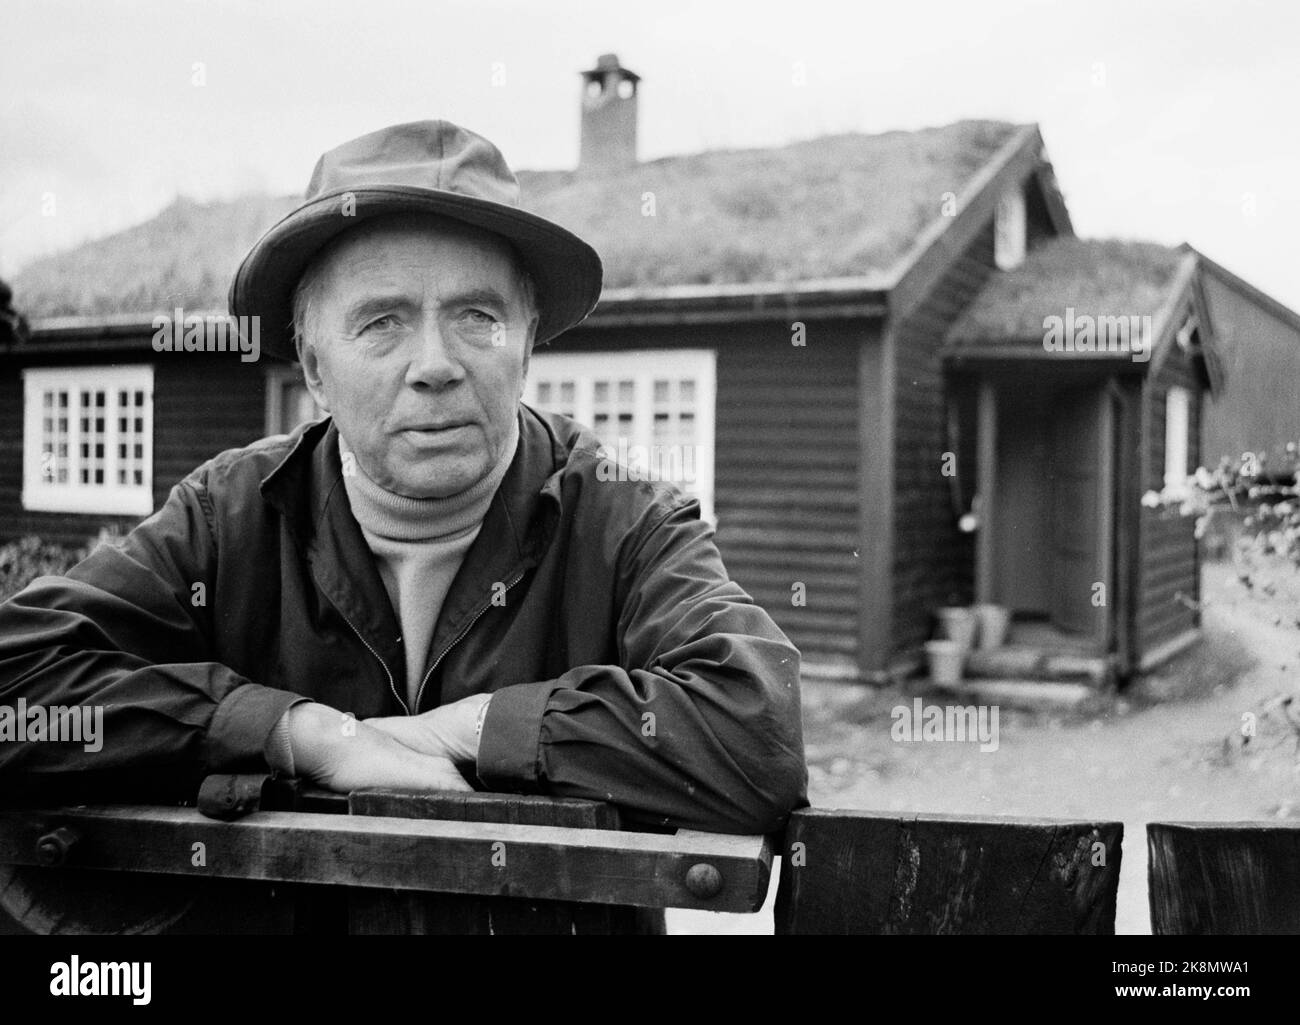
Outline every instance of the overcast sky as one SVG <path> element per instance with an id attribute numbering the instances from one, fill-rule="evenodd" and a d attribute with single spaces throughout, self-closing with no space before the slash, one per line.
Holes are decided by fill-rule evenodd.
<path id="1" fill-rule="evenodd" d="M 1135 0 L 841 3 L 683 0 L 637 4 L 508 0 L 462 2 L 170 0 L 163 2 L 6 1 L 5 55 L 0 62 L 0 274 L 10 274 L 32 258 L 146 219 L 178 195 L 227 198 L 249 190 L 300 193 L 321 150 L 386 124 L 430 117 L 450 118 L 493 139 L 516 168 L 560 168 L 577 163 L 579 72 L 608 50 L 641 75 L 640 154 L 644 158 L 723 147 L 766 146 L 831 132 L 908 129 L 979 117 L 1039 123 L 1079 234 L 1188 242 L 1299 311 L 1300 275 L 1294 249 L 1300 230 L 1300 3 L 1289 0 Z"/>

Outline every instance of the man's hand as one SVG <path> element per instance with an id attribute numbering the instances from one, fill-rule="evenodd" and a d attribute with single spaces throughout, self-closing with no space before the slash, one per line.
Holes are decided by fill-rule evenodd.
<path id="1" fill-rule="evenodd" d="M 468 791 L 472 789 L 449 758 L 435 753 L 425 754 L 400 743 L 381 730 L 320 703 L 306 703 L 293 706 L 287 713 L 290 740 L 296 773 L 323 787 L 339 792 L 368 787 L 398 787 L 415 789 Z"/>
<path id="2" fill-rule="evenodd" d="M 442 757 L 458 764 L 476 763 L 479 743 L 478 726 L 480 714 L 492 696 L 485 694 L 477 694 L 415 716 L 378 717 L 364 720 L 364 724 L 384 733 L 408 748 L 427 756 Z"/>

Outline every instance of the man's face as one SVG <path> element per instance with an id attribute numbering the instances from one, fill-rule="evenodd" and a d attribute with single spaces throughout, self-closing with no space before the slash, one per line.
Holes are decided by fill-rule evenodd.
<path id="1" fill-rule="evenodd" d="M 377 219 L 360 225 L 325 251 L 311 295 L 300 352 L 306 384 L 319 405 L 329 412 L 364 473 L 387 490 L 412 498 L 445 497 L 460 493 L 481 480 L 504 455 L 521 395 L 537 319 L 527 308 L 523 285 L 508 244 L 492 233 L 430 216 Z"/>

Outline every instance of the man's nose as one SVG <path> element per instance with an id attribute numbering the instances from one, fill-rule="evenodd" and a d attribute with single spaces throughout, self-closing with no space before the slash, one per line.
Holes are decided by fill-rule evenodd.
<path id="1" fill-rule="evenodd" d="M 412 340 L 414 350 L 408 369 L 406 380 L 408 384 L 418 387 L 422 385 L 434 389 L 441 389 L 463 378 L 465 372 L 451 351 L 447 334 L 435 315 L 423 318 Z"/>

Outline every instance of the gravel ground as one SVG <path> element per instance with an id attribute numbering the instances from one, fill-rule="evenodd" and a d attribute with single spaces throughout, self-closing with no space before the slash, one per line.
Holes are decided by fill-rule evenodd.
<path id="1" fill-rule="evenodd" d="M 881 690 L 810 684 L 805 687 L 805 728 L 812 804 L 821 807 L 959 814 L 1102 818 L 1123 821 L 1125 829 L 1116 929 L 1120 934 L 1149 933 L 1146 879 L 1145 823 L 1155 820 L 1240 820 L 1300 818 L 1300 573 L 1282 563 L 1256 561 L 1249 565 L 1210 564 L 1204 575 L 1204 641 L 1156 673 L 1120 694 L 1069 714 L 999 710 L 999 749 L 982 753 L 976 743 L 897 742 L 890 738 L 891 710 L 919 695 L 939 705 L 953 700 L 919 685 Z M 670 932 L 759 933 L 772 931 L 771 895 L 762 914 L 742 916 L 676 911 L 668 913 Z M 1244 723 L 1254 724 L 1254 736 L 1244 736 Z"/>

